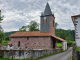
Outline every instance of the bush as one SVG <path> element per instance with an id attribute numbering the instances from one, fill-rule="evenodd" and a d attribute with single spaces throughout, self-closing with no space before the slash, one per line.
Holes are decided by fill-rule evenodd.
<path id="1" fill-rule="evenodd" d="M 67 45 L 69 46 L 73 45 L 73 42 L 71 41 L 67 41 Z"/>

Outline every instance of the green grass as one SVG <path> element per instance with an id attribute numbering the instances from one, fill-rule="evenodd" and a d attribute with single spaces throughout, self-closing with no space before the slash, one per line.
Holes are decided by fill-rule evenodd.
<path id="1" fill-rule="evenodd" d="M 62 43 L 57 43 L 57 47 L 60 48 L 62 48 Z"/>
<path id="2" fill-rule="evenodd" d="M 77 47 L 77 52 L 80 52 L 80 47 Z"/>

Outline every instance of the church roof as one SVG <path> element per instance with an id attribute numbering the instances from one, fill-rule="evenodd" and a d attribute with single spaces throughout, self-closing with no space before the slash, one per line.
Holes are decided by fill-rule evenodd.
<path id="1" fill-rule="evenodd" d="M 10 37 L 21 37 L 34 36 L 50 36 L 52 34 L 50 33 L 40 33 L 40 31 L 30 31 L 28 32 L 17 32 L 9 36 Z"/>
<path id="2" fill-rule="evenodd" d="M 44 15 L 48 15 L 52 14 L 49 4 L 47 3 L 46 7 L 44 11 Z"/>
<path id="3" fill-rule="evenodd" d="M 50 36 L 56 39 L 59 39 L 57 40 L 64 42 L 65 41 L 67 41 L 56 36 L 52 36 L 51 33 L 40 33 L 40 31 L 30 31 L 32 32 L 28 31 L 30 32 L 17 32 L 9 36 L 10 37 L 31 37 L 36 36 L 34 37 L 40 36 L 38 37 L 43 36 Z"/>

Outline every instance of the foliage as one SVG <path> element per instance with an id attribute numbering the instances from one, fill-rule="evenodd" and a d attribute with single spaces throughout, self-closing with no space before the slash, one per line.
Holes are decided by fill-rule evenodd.
<path id="1" fill-rule="evenodd" d="M 2 32 L 0 32 L 0 42 L 1 44 L 3 39 L 4 41 L 4 33 Z"/>
<path id="2" fill-rule="evenodd" d="M 4 39 L 4 35 L 3 30 L 1 26 L 0 24 L 0 41 L 1 44 L 3 39 Z M 0 22 L 1 24 L 2 19 L 3 21 L 1 14 L 1 9 L 0 12 Z"/>
<path id="3" fill-rule="evenodd" d="M 19 27 L 19 31 L 23 32 L 26 31 L 39 31 L 39 23 L 35 22 L 37 21 L 32 21 L 28 24 L 30 25 L 24 26 L 23 25 L 20 29 Z"/>
<path id="4" fill-rule="evenodd" d="M 59 25 L 56 21 L 55 23 L 55 28 L 56 30 L 58 25 Z"/>
<path id="5" fill-rule="evenodd" d="M 22 32 L 26 31 L 27 27 L 28 26 L 21 26 L 23 27 L 19 28 L 19 31 Z"/>
<path id="6" fill-rule="evenodd" d="M 28 26 L 29 27 L 29 31 L 39 31 L 39 23 L 38 23 L 35 21 L 31 21 Z"/>
<path id="7" fill-rule="evenodd" d="M 60 29 L 56 29 L 55 31 L 55 35 L 66 40 L 75 41 L 75 30 L 68 30 Z"/>
<path id="8" fill-rule="evenodd" d="M 5 37 L 5 41 L 10 41 L 11 38 L 7 36 Z"/>
<path id="9" fill-rule="evenodd" d="M 13 31 L 9 32 L 5 32 L 5 37 L 8 36 L 9 36 L 14 33 L 19 32 L 17 31 Z"/>
<path id="10" fill-rule="evenodd" d="M 77 47 L 76 51 L 77 49 L 77 52 L 80 52 L 80 47 Z"/>
<path id="11" fill-rule="evenodd" d="M 1 14 L 1 9 L 0 12 L 0 24 L 2 20 L 3 20 Z"/>
<path id="12" fill-rule="evenodd" d="M 8 45 L 6 44 L 10 42 L 11 41 L 4 41 L 3 39 L 2 45 L 4 46 Z"/>
<path id="13" fill-rule="evenodd" d="M 73 42 L 71 41 L 67 41 L 67 45 L 69 46 L 73 45 Z"/>

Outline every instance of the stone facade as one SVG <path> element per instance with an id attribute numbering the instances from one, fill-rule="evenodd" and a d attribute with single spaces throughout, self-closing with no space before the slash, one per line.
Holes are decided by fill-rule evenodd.
<path id="1" fill-rule="evenodd" d="M 14 47 L 17 48 L 18 46 L 18 42 L 20 42 L 20 47 L 23 48 L 28 47 L 26 48 L 35 49 L 45 49 L 43 48 L 51 49 L 53 47 L 53 43 L 51 37 L 24 37 L 22 38 L 11 38 L 11 42 Z M 27 40 L 27 38 L 28 38 L 28 39 Z M 52 45 L 51 46 L 51 44 L 52 44 Z M 26 45 L 26 46 L 25 47 L 25 45 Z"/>

